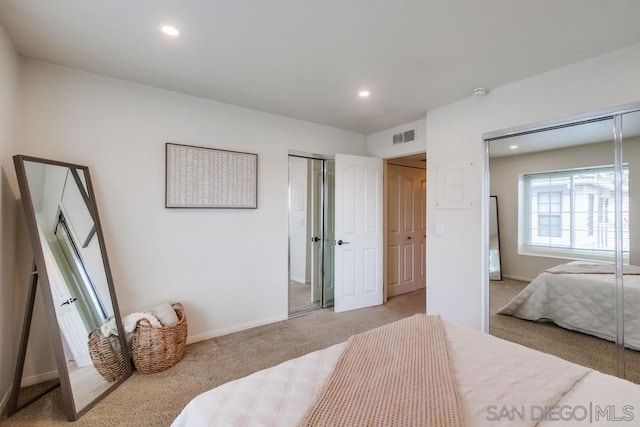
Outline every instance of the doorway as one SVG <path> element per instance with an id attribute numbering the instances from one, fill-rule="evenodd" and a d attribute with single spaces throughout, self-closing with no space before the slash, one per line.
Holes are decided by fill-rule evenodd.
<path id="1" fill-rule="evenodd" d="M 289 279 L 288 293 L 289 315 L 294 315 L 322 308 L 332 307 L 334 303 L 334 243 L 335 229 L 334 225 L 335 177 L 335 162 L 331 159 L 299 155 L 289 155 Z"/>
<path id="2" fill-rule="evenodd" d="M 386 232 L 386 296 L 391 297 L 414 291 L 426 287 L 426 153 L 386 160 L 386 210 L 385 214 Z"/>

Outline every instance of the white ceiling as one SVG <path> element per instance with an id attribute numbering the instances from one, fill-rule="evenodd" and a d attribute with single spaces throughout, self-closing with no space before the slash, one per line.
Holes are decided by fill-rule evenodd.
<path id="1" fill-rule="evenodd" d="M 563 0 L 320 0 L 316 1 L 284 0 L 0 0 L 0 21 L 22 55 L 184 93 L 367 134 L 422 118 L 427 110 L 469 97 L 472 90 L 480 85 L 489 89 L 640 42 L 640 0 Z M 172 23 L 183 32 L 180 38 L 172 41 L 158 31 L 160 24 Z M 359 99 L 356 93 L 366 87 L 373 93 L 369 99 Z"/>

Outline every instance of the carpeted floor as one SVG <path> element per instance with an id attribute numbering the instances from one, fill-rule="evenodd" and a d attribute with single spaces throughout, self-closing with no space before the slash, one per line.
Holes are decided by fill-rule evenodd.
<path id="1" fill-rule="evenodd" d="M 575 363 L 614 375 L 616 364 L 616 347 L 614 343 L 588 335 L 561 328 L 550 322 L 537 322 L 529 321 L 510 316 L 496 314 L 498 310 L 504 306 L 526 286 L 527 282 L 506 279 L 502 281 L 492 281 L 490 287 L 490 334 L 538 350 L 552 354 Z M 626 378 L 636 383 L 640 383 L 640 352 L 627 349 L 625 355 Z"/>
<path id="2" fill-rule="evenodd" d="M 229 381 L 302 355 L 344 341 L 350 336 L 409 316 L 415 313 L 424 312 L 426 298 L 424 289 L 390 299 L 386 305 L 336 314 L 331 310 L 320 310 L 284 321 L 189 345 L 182 361 L 166 371 L 156 374 L 144 375 L 136 373 L 82 417 L 74 425 L 87 426 L 168 426 L 183 408 L 195 395 Z M 61 394 L 58 388 L 8 419 L 0 419 L 0 424 L 8 426 L 44 426 L 67 425 L 62 409 Z"/>
<path id="3" fill-rule="evenodd" d="M 122 385 L 98 404 L 73 425 L 83 426 L 168 426 L 181 410 L 195 395 L 229 381 L 307 353 L 344 341 L 350 336 L 425 310 L 425 289 L 391 298 L 386 305 L 337 314 L 330 310 L 320 310 L 284 321 L 189 345 L 182 361 L 165 372 L 148 375 L 135 374 Z M 491 283 L 491 334 L 528 346 L 604 372 L 613 373 L 615 345 L 606 341 L 560 328 L 550 323 L 531 322 L 495 313 L 527 284 L 522 282 L 506 280 Z M 67 425 L 62 409 L 60 389 L 55 390 L 10 418 L 0 418 L 0 424 L 4 426 L 48 426 Z M 627 351 L 628 378 L 640 383 L 640 352 Z"/>

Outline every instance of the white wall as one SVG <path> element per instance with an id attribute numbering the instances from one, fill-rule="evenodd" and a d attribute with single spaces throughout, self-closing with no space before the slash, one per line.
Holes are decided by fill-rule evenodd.
<path id="1" fill-rule="evenodd" d="M 11 40 L 0 26 L 0 350 L 0 412 L 4 411 L 13 378 L 23 320 L 31 267 L 33 257 L 24 219 L 12 157 L 18 150 L 17 130 L 19 93 L 19 58 Z M 31 330 L 36 339 L 31 339 L 25 363 L 24 376 L 33 376 L 33 354 L 44 351 L 47 355 L 38 364 L 41 372 L 50 372 L 53 366 L 51 362 L 51 347 L 47 332 L 42 297 L 37 293 Z"/>
<path id="2" fill-rule="evenodd" d="M 21 71 L 21 101 L 19 135 L 21 153 L 87 165 L 90 169 L 121 312 L 125 313 L 150 309 L 164 300 L 183 302 L 188 317 L 190 341 L 199 340 L 287 317 L 287 217 L 287 166 L 289 150 L 327 154 L 341 153 L 364 154 L 365 139 L 362 135 L 224 104 L 31 60 L 23 60 Z M 209 209 L 164 209 L 165 141 L 258 153 L 258 210 Z"/>
<path id="3" fill-rule="evenodd" d="M 11 383 L 17 350 L 16 323 L 18 317 L 18 310 L 14 309 L 16 296 L 15 281 L 17 275 L 16 262 L 16 246 L 17 210 L 18 206 L 16 196 L 18 192 L 12 160 L 15 144 L 14 128 L 18 85 L 18 58 L 14 46 L 2 27 L 0 27 L 0 349 L 0 408 L 4 406 Z"/>
<path id="4" fill-rule="evenodd" d="M 434 165 L 445 165 L 463 161 L 474 163 L 472 179 L 467 183 L 473 186 L 472 208 L 467 210 L 437 209 L 434 197 L 428 196 L 428 209 L 427 270 L 427 311 L 431 314 L 441 313 L 445 319 L 462 323 L 478 329 L 484 328 L 483 299 L 483 282 L 485 275 L 483 231 L 487 192 L 483 194 L 484 158 L 482 137 L 484 133 L 628 103 L 640 101 L 640 44 L 492 90 L 486 97 L 471 98 L 427 112 L 426 138 L 427 146 L 428 195 L 435 194 L 437 183 Z M 445 234 L 437 237 L 433 232 L 437 222 L 445 226 Z"/>

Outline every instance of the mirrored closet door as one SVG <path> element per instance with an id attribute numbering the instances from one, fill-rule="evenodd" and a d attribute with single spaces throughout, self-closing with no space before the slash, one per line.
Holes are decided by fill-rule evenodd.
<path id="1" fill-rule="evenodd" d="M 625 377 L 632 382 L 640 383 L 640 266 L 640 229 L 637 225 L 640 221 L 640 197 L 637 193 L 640 189 L 640 110 L 622 115 L 620 119 L 622 141 L 621 152 L 621 189 L 622 208 L 620 214 L 623 259 L 622 268 L 623 274 L 621 278 L 623 290 L 621 297 L 623 301 L 623 310 L 622 327 L 625 345 L 624 349 L 624 367 Z M 628 263 L 623 257 L 628 257 Z"/>
<path id="2" fill-rule="evenodd" d="M 290 155 L 289 162 L 289 314 L 296 314 L 320 308 L 333 307 L 334 295 L 333 277 L 334 247 L 334 213 L 335 164 L 332 160 Z"/>
<path id="3" fill-rule="evenodd" d="M 640 366 L 638 357 L 640 344 L 633 344 L 640 331 L 636 319 L 640 300 L 635 299 L 634 291 L 640 292 L 638 269 L 640 240 L 633 235 L 633 205 L 634 159 L 640 159 L 640 153 L 634 151 L 640 143 L 640 122 L 636 106 L 618 112 L 612 111 L 555 123 L 494 133 L 487 138 L 489 157 L 489 193 L 499 197 L 500 239 L 503 281 L 489 281 L 490 333 L 598 370 L 640 382 L 637 371 Z"/>

